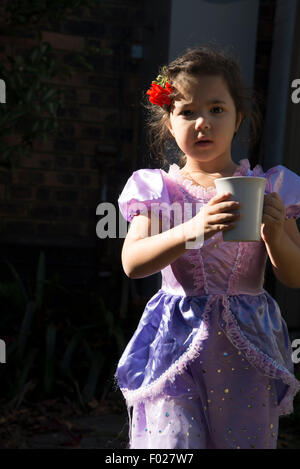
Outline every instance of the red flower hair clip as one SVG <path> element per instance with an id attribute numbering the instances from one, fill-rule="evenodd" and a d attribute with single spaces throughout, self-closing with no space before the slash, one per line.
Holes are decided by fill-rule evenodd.
<path id="1" fill-rule="evenodd" d="M 164 107 L 165 105 L 169 106 L 171 103 L 170 95 L 173 91 L 173 87 L 168 83 L 166 75 L 158 75 L 155 81 L 152 81 L 151 87 L 146 94 L 149 95 L 149 101 L 154 104 Z M 166 67 L 163 67 L 162 71 L 165 72 Z"/>

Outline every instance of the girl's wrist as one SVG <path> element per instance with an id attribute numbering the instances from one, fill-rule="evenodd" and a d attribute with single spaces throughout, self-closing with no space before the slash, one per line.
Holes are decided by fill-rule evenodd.
<path id="1" fill-rule="evenodd" d="M 196 215 L 186 222 L 184 224 L 184 234 L 185 242 L 195 242 L 196 240 L 204 242 L 204 219 L 203 214 L 200 210 L 200 212 L 196 214 Z"/>
<path id="2" fill-rule="evenodd" d="M 271 250 L 272 249 L 278 249 L 285 241 L 285 232 L 282 230 L 281 234 L 278 236 L 270 238 L 268 241 L 265 241 L 265 244 L 269 246 Z"/>

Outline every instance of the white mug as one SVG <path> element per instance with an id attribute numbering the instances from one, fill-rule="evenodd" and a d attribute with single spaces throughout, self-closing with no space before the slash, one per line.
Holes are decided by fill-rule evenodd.
<path id="1" fill-rule="evenodd" d="M 234 176 L 232 177 L 218 178 L 214 180 L 217 190 L 217 194 L 221 194 L 225 192 L 230 192 L 231 196 L 228 200 L 233 200 L 241 203 L 241 208 L 238 210 L 241 214 L 241 218 L 234 221 L 235 225 L 230 231 L 223 231 L 223 241 L 243 242 L 260 241 L 261 239 L 260 231 L 261 227 L 264 201 L 264 194 L 266 183 L 266 179 L 261 177 L 241 176 Z"/>

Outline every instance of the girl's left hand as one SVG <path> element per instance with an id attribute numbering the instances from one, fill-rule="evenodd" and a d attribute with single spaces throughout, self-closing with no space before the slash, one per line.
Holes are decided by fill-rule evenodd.
<path id="1" fill-rule="evenodd" d="M 286 214 L 286 209 L 282 200 L 279 194 L 273 191 L 272 193 L 264 195 L 264 200 L 263 213 L 261 227 L 261 236 L 263 240 L 266 244 L 275 244 L 279 243 L 283 232 L 284 223 Z"/>

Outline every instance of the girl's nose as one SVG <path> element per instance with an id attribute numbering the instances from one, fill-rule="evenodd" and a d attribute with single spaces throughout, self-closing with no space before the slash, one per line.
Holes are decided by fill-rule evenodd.
<path id="1" fill-rule="evenodd" d="M 203 128 L 208 128 L 210 124 L 209 123 L 207 119 L 204 119 L 204 117 L 200 117 L 196 120 L 195 127 L 198 131 L 199 128 L 205 127 Z"/>

